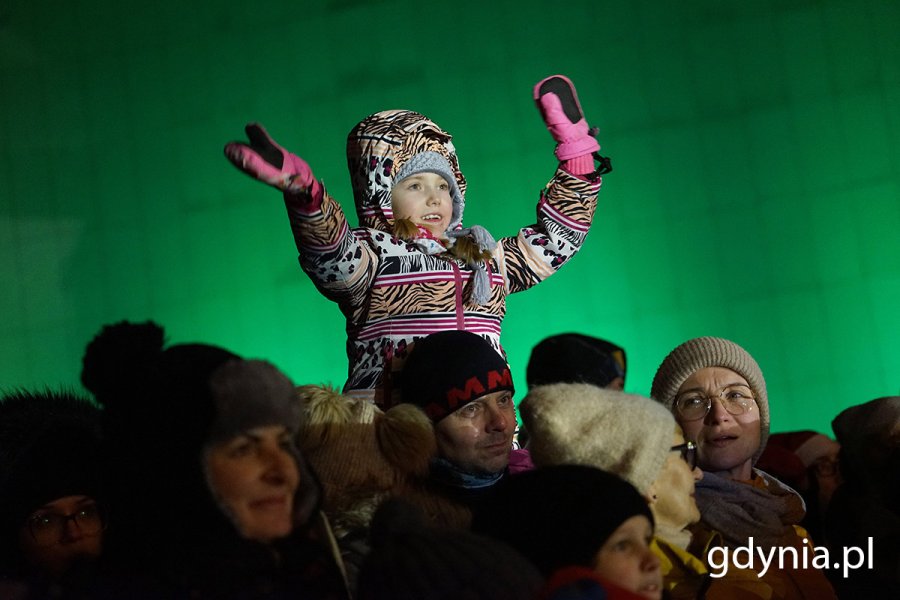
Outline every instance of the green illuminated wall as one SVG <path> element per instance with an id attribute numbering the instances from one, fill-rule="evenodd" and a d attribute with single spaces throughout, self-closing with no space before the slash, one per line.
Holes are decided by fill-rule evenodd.
<path id="1" fill-rule="evenodd" d="M 275 361 L 299 382 L 344 382 L 343 320 L 300 271 L 279 195 L 233 170 L 221 153 L 224 142 L 241 136 L 244 122 L 258 119 L 284 144 L 304 156 L 353 216 L 343 149 L 346 132 L 365 114 L 401 106 L 425 112 L 453 134 L 469 183 L 467 220 L 506 236 L 532 221 L 538 191 L 553 171 L 552 143 L 529 96 L 534 82 L 557 71 L 570 75 L 616 169 L 606 180 L 595 224 L 583 252 L 559 274 L 531 291 L 511 298 L 502 338 L 521 388 L 530 347 L 546 335 L 577 330 L 622 343 L 629 352 L 628 390 L 647 394 L 654 370 L 666 353 L 689 336 L 718 335 L 740 342 L 760 361 L 768 380 L 775 431 L 809 426 L 830 433 L 830 418 L 846 405 L 900 392 L 900 30 L 900 3 L 885 0 L 630 2 L 458 1 L 427 9 L 422 1 L 341 0 L 141 2 L 15 0 L 3 3 L 0 17 L 0 386 L 77 385 L 82 348 L 104 322 L 153 318 L 166 326 L 172 342 L 202 340 Z"/>

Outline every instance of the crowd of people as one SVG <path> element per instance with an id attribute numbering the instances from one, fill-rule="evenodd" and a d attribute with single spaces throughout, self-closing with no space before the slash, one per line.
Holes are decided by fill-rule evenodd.
<path id="1" fill-rule="evenodd" d="M 626 392 L 626 349 L 583 332 L 551 335 L 534 346 L 523 382 L 515 382 L 499 341 L 506 294 L 531 288 L 575 256 L 590 226 L 603 173 L 610 171 L 568 79 L 555 75 L 536 84 L 533 98 L 556 143 L 557 170 L 538 200 L 538 222 L 498 242 L 480 226 L 462 227 L 465 184 L 449 134 L 421 115 L 407 111 L 378 112 L 355 126 L 348 139 L 348 158 L 361 227 L 353 229 L 305 162 L 273 141 L 259 124 L 248 126 L 249 143 L 229 143 L 225 153 L 239 169 L 283 192 L 303 269 L 347 317 L 349 378 L 342 391 L 318 382 L 294 382 L 274 364 L 207 343 L 168 344 L 164 328 L 153 321 L 108 323 L 85 345 L 80 378 L 87 393 L 47 389 L 8 391 L 0 398 L 0 597 L 22 599 L 489 599 L 518 600 L 900 598 L 900 395 L 861 401 L 833 417 L 833 437 L 813 430 L 771 434 L 770 403 L 762 367 L 739 343 L 718 337 L 690 338 L 661 359 L 648 396 Z"/>

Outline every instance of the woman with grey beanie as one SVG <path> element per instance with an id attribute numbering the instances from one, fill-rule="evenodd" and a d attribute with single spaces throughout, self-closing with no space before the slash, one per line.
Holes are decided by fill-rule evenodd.
<path id="1" fill-rule="evenodd" d="M 815 553 L 807 533 L 798 524 L 805 514 L 805 506 L 799 494 L 770 475 L 753 467 L 765 447 L 769 432 L 769 405 L 765 381 L 759 365 L 747 351 L 732 341 L 714 337 L 698 337 L 683 343 L 670 352 L 659 367 L 652 383 L 651 396 L 671 410 L 687 437 L 698 445 L 698 465 L 704 470 L 704 478 L 696 483 L 696 499 L 702 518 L 693 540 L 710 555 L 714 551 L 721 562 L 736 561 L 733 554 L 740 549 L 748 549 L 753 568 L 771 585 L 777 598 L 834 598 L 835 594 L 823 573 L 812 565 L 811 559 L 800 560 L 801 556 L 812 557 Z M 789 558 L 779 565 L 778 557 L 783 554 Z M 775 557 L 766 563 L 766 557 Z"/>
<path id="2" fill-rule="evenodd" d="M 109 503 L 109 522 L 96 597 L 106 598 L 188 598 L 232 600 L 255 598 L 308 598 L 340 600 L 348 597 L 326 519 L 319 510 L 320 487 L 294 439 L 303 417 L 292 380 L 265 360 L 246 359 L 222 347 L 201 343 L 167 344 L 162 326 L 150 321 L 143 323 L 122 322 L 105 326 L 88 344 L 83 360 L 82 381 L 103 407 L 101 469 Z"/>

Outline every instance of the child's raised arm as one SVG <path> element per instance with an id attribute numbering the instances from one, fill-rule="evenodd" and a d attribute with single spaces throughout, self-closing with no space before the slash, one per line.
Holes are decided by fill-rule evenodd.
<path id="1" fill-rule="evenodd" d="M 553 138 L 557 143 L 555 153 L 563 168 L 570 173 L 577 175 L 585 175 L 595 172 L 594 165 L 595 157 L 601 164 L 597 174 L 602 174 L 611 170 L 608 159 L 599 155 L 600 146 L 595 137 L 598 129 L 589 127 L 579 103 L 574 85 L 569 79 L 561 75 L 554 75 L 539 82 L 534 89 L 534 99 L 545 123 Z"/>
<path id="2" fill-rule="evenodd" d="M 315 202 L 316 195 L 321 203 L 321 186 L 314 177 L 310 168 L 304 160 L 284 149 L 274 141 L 259 123 L 250 123 L 244 128 L 250 143 L 240 142 L 231 142 L 225 145 L 225 155 L 236 167 L 248 175 L 280 190 L 307 197 L 309 202 Z"/>
<path id="3" fill-rule="evenodd" d="M 353 233 L 339 204 L 326 193 L 307 163 L 275 142 L 259 123 L 250 123 L 244 128 L 250 142 L 231 142 L 225 145 L 225 156 L 242 172 L 283 192 L 295 242 L 300 255 L 301 265 L 325 295 L 336 302 L 351 298 L 359 302 L 365 295 L 374 276 L 374 266 L 379 259 L 366 244 L 361 244 Z"/>
<path id="4" fill-rule="evenodd" d="M 547 128 L 556 142 L 555 155 L 560 162 L 556 174 L 541 194 L 537 209 L 537 223 L 521 229 L 518 236 L 502 239 L 497 257 L 506 288 L 511 293 L 527 289 L 553 274 L 579 251 L 592 223 L 601 182 L 600 175 L 611 171 L 608 159 L 599 155 L 600 146 L 595 137 L 597 130 L 589 127 L 583 113 L 572 82 L 562 75 L 555 75 L 539 82 L 534 88 L 534 99 Z M 595 168 L 595 160 L 600 164 Z"/>

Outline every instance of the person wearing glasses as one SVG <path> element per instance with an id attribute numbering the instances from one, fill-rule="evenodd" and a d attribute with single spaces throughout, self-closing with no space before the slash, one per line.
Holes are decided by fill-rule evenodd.
<path id="1" fill-rule="evenodd" d="M 700 513 L 694 498 L 695 483 L 701 481 L 703 474 L 696 464 L 696 447 L 689 435 L 685 436 L 670 412 L 649 398 L 583 383 L 557 383 L 532 387 L 519 407 L 525 426 L 531 434 L 530 453 L 537 468 L 563 464 L 581 464 L 599 468 L 619 476 L 634 486 L 648 503 L 656 524 L 655 537 L 651 548 L 660 561 L 665 588 L 673 598 L 709 598 L 768 597 L 768 586 L 759 582 L 756 574 L 736 571 L 721 579 L 712 579 L 702 554 L 694 555 L 687 550 L 692 537 L 688 527 L 700 520 Z"/>
<path id="2" fill-rule="evenodd" d="M 835 598 L 834 592 L 823 573 L 812 566 L 811 561 L 785 561 L 781 569 L 776 559 L 766 569 L 759 555 L 795 555 L 782 548 L 796 549 L 796 556 L 814 556 L 814 547 L 806 531 L 799 524 L 805 515 L 805 506 L 799 494 L 773 476 L 754 467 L 766 445 L 770 427 L 769 405 L 765 381 L 760 367 L 751 355 L 736 343 L 718 337 L 699 337 L 684 342 L 669 353 L 658 368 L 651 386 L 651 396 L 670 410 L 688 438 L 697 442 L 698 463 L 704 473 L 696 488 L 696 497 L 701 516 L 701 522 L 693 528 L 695 542 L 708 551 L 712 545 L 732 551 L 753 546 L 750 552 L 754 567 L 772 587 L 775 598 Z"/>
<path id="3" fill-rule="evenodd" d="M 39 393 L 19 391 L 5 395 L 0 401 L 0 541 L 0 577 L 26 584 L 34 591 L 52 585 L 68 590 L 81 585 L 92 573 L 94 563 L 102 553 L 105 522 L 102 504 L 99 463 L 100 413 L 98 407 L 85 398 L 66 392 L 43 391 Z"/>
<path id="4" fill-rule="evenodd" d="M 771 474 L 797 491 L 803 498 L 806 505 L 807 512 L 801 524 L 817 541 L 824 541 L 823 530 L 823 521 L 832 496 L 843 480 L 839 468 L 838 456 L 841 448 L 839 443 L 825 435 L 811 430 L 801 430 L 772 434 L 756 466 L 767 473 Z"/>

